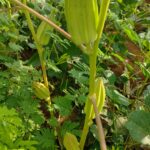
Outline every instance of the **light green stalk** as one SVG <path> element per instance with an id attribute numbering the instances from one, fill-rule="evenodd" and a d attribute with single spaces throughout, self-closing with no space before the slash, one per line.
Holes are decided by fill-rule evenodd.
<path id="1" fill-rule="evenodd" d="M 11 15 L 12 13 L 11 9 L 11 5 L 9 1 L 6 1 L 6 2 L 8 9 L 8 13 L 9 19 L 11 19 Z"/>
<path id="2" fill-rule="evenodd" d="M 26 10 L 24 10 L 25 15 L 27 20 L 28 25 L 31 32 L 37 48 L 41 64 L 42 68 L 43 76 L 44 83 L 46 87 L 47 86 L 48 88 L 48 83 L 46 71 L 45 64 L 43 56 L 43 49 L 41 45 L 39 45 L 37 39 L 35 31 L 33 25 L 32 20 L 31 20 L 29 12 Z M 26 4 L 26 0 L 24 0 L 24 4 Z"/>
<path id="3" fill-rule="evenodd" d="M 96 64 L 97 56 L 99 41 L 102 35 L 103 30 L 106 19 L 106 17 L 110 0 L 102 0 L 100 8 L 99 21 L 97 31 L 98 35 L 93 47 L 93 54 L 89 56 L 90 71 L 89 86 L 89 97 L 93 95 L 94 93 L 95 85 L 96 69 Z M 87 110 L 84 125 L 83 130 L 81 136 L 80 145 L 80 149 L 83 150 L 85 143 L 86 138 L 89 130 L 89 128 L 92 123 L 91 113 L 93 108 L 89 98 L 88 97 L 87 104 Z"/>
<path id="4" fill-rule="evenodd" d="M 48 86 L 48 82 L 46 70 L 45 61 L 43 55 L 43 47 L 39 44 L 38 43 L 37 37 L 35 31 L 32 21 L 30 17 L 30 15 L 28 11 L 26 10 L 24 10 L 25 15 L 27 20 L 28 26 L 32 34 L 32 36 L 34 40 L 35 44 L 36 45 L 39 56 L 40 61 L 42 70 L 44 83 L 47 88 Z M 49 101 L 48 102 L 50 106 L 50 96 L 48 100 L 45 101 Z M 26 0 L 23 0 L 23 2 L 26 6 Z"/>

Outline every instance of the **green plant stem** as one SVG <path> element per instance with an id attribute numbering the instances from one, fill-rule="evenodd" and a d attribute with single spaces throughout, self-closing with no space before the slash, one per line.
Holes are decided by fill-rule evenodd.
<path id="1" fill-rule="evenodd" d="M 106 141 L 105 142 L 105 137 L 103 129 L 101 120 L 99 114 L 99 113 L 96 103 L 96 94 L 95 94 L 91 97 L 90 98 L 91 102 L 92 102 L 95 114 L 96 118 L 96 122 L 97 126 L 98 134 L 100 144 L 100 148 L 103 150 L 107 150 Z"/>
<path id="2" fill-rule="evenodd" d="M 12 12 L 10 2 L 6 1 L 6 2 L 8 9 L 8 15 L 11 20 L 11 16 Z"/>
<path id="3" fill-rule="evenodd" d="M 100 38 L 101 38 L 104 26 L 107 14 L 108 8 L 110 1 L 111 0 L 102 0 L 101 3 L 99 18 L 99 21 L 97 31 L 98 35 L 93 47 L 93 53 L 90 55 L 89 56 L 90 71 L 89 84 L 89 96 L 92 96 L 94 93 L 95 85 L 96 69 L 96 63 L 98 48 Z M 87 110 L 84 124 L 83 130 L 81 135 L 80 144 L 80 149 L 83 150 L 85 143 L 86 139 L 89 129 L 90 126 L 92 121 L 91 114 L 93 108 L 92 103 L 91 103 L 89 98 L 88 97 L 86 106 Z"/>
<path id="4" fill-rule="evenodd" d="M 96 48 L 96 49 L 92 49 L 95 50 L 92 52 L 94 53 L 89 56 L 90 71 L 89 86 L 89 96 L 93 95 L 94 93 L 95 82 L 96 72 L 96 65 L 97 53 L 97 49 L 95 44 L 94 48 Z M 91 113 L 92 109 L 92 105 L 88 97 L 87 101 L 87 105 L 88 111 L 87 110 L 86 115 L 83 129 L 80 141 L 80 149 L 83 150 L 85 143 L 86 139 L 89 129 L 89 128 L 92 123 Z"/>
<path id="5" fill-rule="evenodd" d="M 48 87 L 48 82 L 46 70 L 46 65 L 43 55 L 43 47 L 39 44 L 38 43 L 38 42 L 35 31 L 33 25 L 32 20 L 31 20 L 29 12 L 26 10 L 24 10 L 25 15 L 27 20 L 28 26 L 32 34 L 33 40 L 34 38 L 35 45 L 36 45 L 39 56 L 40 61 L 42 70 L 42 74 L 45 86 Z M 49 95 L 49 99 L 48 97 L 46 100 L 49 106 L 51 105 L 51 100 Z M 23 0 L 23 2 L 26 6 L 26 0 Z M 53 115 L 52 111 L 51 114 Z"/>
<path id="6" fill-rule="evenodd" d="M 39 45 L 37 39 L 35 31 L 33 25 L 32 20 L 31 20 L 29 12 L 26 10 L 24 10 L 25 15 L 27 20 L 28 25 L 33 37 L 35 44 L 36 45 L 39 56 L 42 69 L 44 83 L 46 87 L 47 86 L 48 88 L 48 81 L 46 71 L 45 62 L 43 56 L 43 49 L 41 45 Z M 23 4 L 26 4 L 26 0 L 22 1 L 25 3 Z"/>
<path id="7" fill-rule="evenodd" d="M 80 142 L 80 150 L 83 150 L 84 148 L 85 143 L 86 139 L 89 129 L 90 125 L 91 127 L 92 122 L 88 117 L 86 114 L 87 117 L 85 118 L 84 127 L 83 128 L 81 137 Z"/>
<path id="8" fill-rule="evenodd" d="M 55 129 L 57 133 L 59 145 L 60 145 L 60 149 L 63 150 L 63 139 L 61 135 L 61 125 L 59 124 Z"/>
<path id="9" fill-rule="evenodd" d="M 110 0 L 101 0 L 100 12 L 99 17 L 99 21 L 97 30 L 98 34 L 97 40 L 99 41 L 102 35 L 103 30 L 106 19 L 108 9 L 110 2 Z"/>
<path id="10" fill-rule="evenodd" d="M 104 26 L 104 25 L 106 18 L 108 8 L 110 1 L 111 0 L 102 0 L 100 10 L 99 21 L 97 31 L 98 31 L 98 35 L 93 47 L 93 53 L 89 56 L 90 70 L 89 88 L 89 95 L 95 94 L 94 93 L 95 80 L 96 74 L 96 63 L 98 47 L 99 41 L 101 37 Z M 85 121 L 82 133 L 80 142 L 80 146 L 81 150 L 83 150 L 86 138 L 89 128 L 91 124 L 91 121 L 92 119 L 90 115 L 93 107 L 89 99 L 88 99 L 87 103 L 88 113 L 87 111 Z M 52 22 L 35 11 L 25 5 L 24 5 L 17 0 L 11 0 L 16 3 L 20 6 L 37 16 L 39 18 L 45 21 L 55 28 L 56 30 L 62 34 L 68 39 L 72 40 L 70 35 L 66 32 L 60 28 Z M 81 49 L 84 49 L 84 47 L 80 46 Z M 36 39 L 35 42 L 37 41 Z M 38 46 L 37 47 L 38 49 Z"/>

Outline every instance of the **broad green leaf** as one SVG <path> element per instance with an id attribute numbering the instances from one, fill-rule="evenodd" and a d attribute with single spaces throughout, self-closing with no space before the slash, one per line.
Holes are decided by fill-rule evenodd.
<path id="1" fill-rule="evenodd" d="M 43 150 L 46 149 L 44 150 L 50 149 L 51 150 L 55 150 L 55 140 L 54 131 L 51 130 L 47 128 L 48 129 L 43 128 L 45 129 L 42 129 L 38 132 L 36 133 L 35 138 L 38 142 L 40 144 L 37 144 L 41 146 Z"/>
<path id="2" fill-rule="evenodd" d="M 127 98 L 116 90 L 112 89 L 111 89 L 107 87 L 106 90 L 106 95 L 115 103 L 126 106 L 130 105 L 130 102 L 128 98 Z"/>
<path id="3" fill-rule="evenodd" d="M 129 131 L 132 138 L 136 141 L 142 144 L 146 145 L 150 145 L 150 112 L 140 111 L 134 111 L 136 112 L 132 112 L 129 116 L 128 122 L 127 122 L 125 126 L 126 126 L 126 127 Z"/>

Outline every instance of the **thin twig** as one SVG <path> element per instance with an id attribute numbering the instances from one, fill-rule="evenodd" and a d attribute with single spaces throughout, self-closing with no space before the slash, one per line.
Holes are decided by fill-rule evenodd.
<path id="1" fill-rule="evenodd" d="M 99 114 L 98 109 L 96 105 L 96 96 L 94 93 L 94 95 L 90 97 L 91 102 L 92 102 L 95 114 L 96 118 L 96 122 L 98 131 L 99 141 L 101 150 L 107 150 L 106 141 L 105 142 L 105 137 L 103 129 L 101 120 Z"/>

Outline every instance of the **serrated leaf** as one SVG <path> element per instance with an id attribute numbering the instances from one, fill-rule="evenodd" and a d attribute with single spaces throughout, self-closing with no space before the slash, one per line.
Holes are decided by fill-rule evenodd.
<path id="1" fill-rule="evenodd" d="M 66 133 L 67 132 L 71 133 L 77 136 L 81 135 L 80 134 L 80 133 L 79 129 L 78 131 L 79 123 L 71 122 L 72 121 L 67 121 L 62 125 L 61 130 L 61 134 L 63 137 Z"/>
<path id="2" fill-rule="evenodd" d="M 75 78 L 76 82 L 80 84 L 88 85 L 88 77 L 84 76 L 88 73 L 86 72 L 80 71 L 75 69 L 71 69 L 73 70 L 69 71 L 71 77 Z"/>
<path id="3" fill-rule="evenodd" d="M 67 95 L 63 97 L 58 97 L 54 99 L 54 104 L 55 102 L 54 106 L 58 111 L 59 109 L 60 115 L 65 116 L 67 116 L 71 114 L 72 108 L 72 104 L 71 104 L 73 100 L 74 97 L 71 95 Z"/>
<path id="4" fill-rule="evenodd" d="M 5 106 L 1 107 L 0 108 L 0 141 L 6 145 L 9 145 L 10 147 L 14 145 L 14 141 L 20 136 L 22 136 L 23 132 L 21 131 L 25 128 L 24 127 L 22 123 L 22 120 L 19 118 L 18 113 L 14 110 L 16 109 L 9 109 Z"/>
<path id="5" fill-rule="evenodd" d="M 29 100 L 31 101 L 23 100 L 19 102 L 20 107 L 21 107 L 23 112 L 27 114 L 33 114 L 38 111 L 38 101 L 33 101 Z"/>
<path id="6" fill-rule="evenodd" d="M 126 127 L 129 131 L 132 138 L 136 141 L 142 144 L 146 145 L 150 145 L 150 112 L 140 111 L 134 111 L 136 112 L 132 112 L 129 117 L 128 121 L 125 126 L 126 126 Z"/>
<path id="7" fill-rule="evenodd" d="M 5 105 L 4 107 L 0 107 L 0 115 L 1 113 L 0 117 L 1 123 L 4 121 L 6 121 L 11 124 L 19 127 L 22 127 L 22 122 L 20 118 L 18 116 L 17 111 L 16 113 L 15 109 L 8 109 Z"/>
<path id="8" fill-rule="evenodd" d="M 56 118 L 55 117 L 51 117 L 49 121 L 49 124 L 53 127 L 57 127 L 58 126 L 58 122 Z"/>
<path id="9" fill-rule="evenodd" d="M 17 52 L 21 52 L 19 51 L 23 50 L 23 47 L 15 43 L 11 42 L 9 43 L 9 47 L 13 50 Z"/>
<path id="10" fill-rule="evenodd" d="M 54 132 L 52 130 L 48 129 L 42 129 L 41 131 L 36 134 L 35 138 L 39 143 L 40 146 L 44 149 L 48 149 L 55 150 L 55 139 Z"/>
<path id="11" fill-rule="evenodd" d="M 33 141 L 21 140 L 20 139 L 16 141 L 15 142 L 16 147 L 20 147 L 21 148 L 22 147 L 24 149 L 36 150 L 35 146 L 34 148 L 33 145 L 37 145 L 38 142 L 37 141 Z"/>

